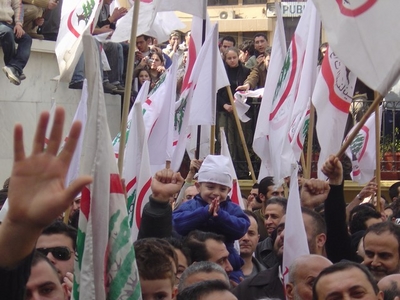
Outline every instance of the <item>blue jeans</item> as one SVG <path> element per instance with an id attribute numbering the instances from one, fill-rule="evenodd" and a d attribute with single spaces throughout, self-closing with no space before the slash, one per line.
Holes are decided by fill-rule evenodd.
<path id="1" fill-rule="evenodd" d="M 75 67 L 74 72 L 71 79 L 70 84 L 78 83 L 79 82 L 83 82 L 85 78 L 85 67 L 84 54 L 82 53 Z M 103 66 L 100 53 L 99 51 L 99 56 L 100 62 L 101 72 L 103 79 L 103 81 L 108 81 L 108 77 L 106 73 L 102 71 L 103 67 Z M 96 43 L 100 46 L 98 41 L 96 39 Z"/>
<path id="2" fill-rule="evenodd" d="M 32 42 L 31 36 L 24 34 L 20 38 L 16 38 L 14 32 L 13 26 L 9 24 L 4 22 L 0 22 L 0 41 L 3 49 L 4 55 L 4 61 L 6 66 L 10 66 L 15 68 L 18 73 L 21 74 L 29 59 Z M 17 50 L 15 48 L 15 43 L 19 44 Z"/>

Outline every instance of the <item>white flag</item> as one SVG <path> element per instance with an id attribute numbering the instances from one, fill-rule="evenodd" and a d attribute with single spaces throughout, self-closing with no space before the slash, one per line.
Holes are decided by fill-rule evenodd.
<path id="1" fill-rule="evenodd" d="M 96 23 L 102 4 L 99 0 L 70 0 L 66 1 L 63 1 L 60 24 L 55 48 L 60 74 L 60 80 L 69 82 L 78 61 L 82 53 L 82 46 L 81 42 L 83 33 L 91 26 Z"/>
<path id="2" fill-rule="evenodd" d="M 171 0 L 165 1 L 160 1 L 158 8 L 158 11 L 179 11 L 196 16 L 200 18 L 205 19 L 207 10 L 206 9 L 206 4 L 207 6 L 206 0 Z"/>
<path id="3" fill-rule="evenodd" d="M 87 74 L 90 111 L 85 133 L 81 170 L 81 174 L 90 174 L 93 178 L 93 182 L 82 190 L 82 194 L 77 243 L 77 259 L 74 270 L 74 278 L 73 299 L 97 300 L 116 299 L 141 299 L 139 279 L 134 252 L 133 243 L 131 238 L 124 194 L 114 156 L 108 124 L 100 71 L 100 65 L 96 42 L 91 35 L 86 34 L 83 38 Z"/>
<path id="4" fill-rule="evenodd" d="M 351 175 L 352 179 L 360 184 L 364 184 L 370 181 L 374 175 L 374 171 L 376 168 L 376 141 L 375 118 L 375 112 L 371 114 L 371 115 L 366 122 L 354 139 L 350 145 L 346 150 L 346 155 L 351 159 L 352 163 L 352 170 Z M 382 110 L 382 106 L 380 106 L 379 111 L 380 116 L 379 117 L 381 121 Z M 349 136 L 353 130 L 351 130 L 348 135 Z"/>
<path id="5" fill-rule="evenodd" d="M 77 178 L 79 174 L 80 160 L 82 151 L 84 136 L 85 135 L 81 134 L 78 140 L 77 144 L 76 149 L 72 158 L 68 172 L 66 178 L 66 186 L 69 186 L 71 182 Z M 82 132 L 85 132 L 86 125 L 87 119 L 87 104 L 88 92 L 87 81 L 85 78 L 83 85 L 81 98 L 79 103 L 74 117 L 73 122 L 77 120 L 81 122 L 82 126 Z"/>
<path id="6" fill-rule="evenodd" d="M 149 197 L 151 193 L 151 188 L 150 190 L 152 176 L 151 174 L 149 154 L 147 140 L 146 131 L 143 119 L 142 106 L 140 99 L 137 100 L 132 108 L 132 120 L 130 124 L 130 131 L 129 138 L 126 145 L 123 175 L 126 181 L 126 187 L 128 200 L 127 203 L 128 208 L 129 224 L 131 228 L 132 238 L 134 242 L 137 238 L 140 226 L 141 218 L 144 205 L 149 201 Z"/>
<path id="7" fill-rule="evenodd" d="M 329 44 L 335 53 L 348 68 L 370 88 L 377 91 L 383 96 L 387 95 L 388 90 L 392 87 L 399 77 L 400 73 L 400 36 L 396 33 L 400 31 L 400 23 L 398 20 L 398 13 L 400 10 L 400 1 L 379 1 L 375 0 L 339 1 L 313 0 L 321 16 L 324 28 L 327 35 Z"/>
<path id="8" fill-rule="evenodd" d="M 278 83 L 280 73 L 284 64 L 284 60 L 286 55 L 286 41 L 282 16 L 279 8 L 277 11 L 277 23 L 274 35 L 274 45 L 272 49 L 271 57 L 269 66 L 263 95 L 259 112 L 259 117 L 256 125 L 253 142 L 253 151 L 260 157 L 261 161 L 260 171 L 263 170 L 262 174 L 272 174 L 272 164 L 269 152 L 269 122 L 267 117 L 260 117 L 263 116 L 268 116 L 270 112 L 274 95 L 275 89 Z M 275 2 L 276 8 L 279 5 Z M 264 178 L 259 174 L 260 179 Z"/>
<path id="9" fill-rule="evenodd" d="M 327 179 L 321 170 L 324 163 L 330 155 L 339 151 L 344 137 L 344 132 L 349 112 L 349 108 L 351 103 L 355 85 L 357 79 L 354 73 L 349 71 L 346 67 L 329 47 L 324 58 L 312 97 L 312 101 L 315 107 L 317 115 L 316 130 L 319 143 L 321 147 L 318 164 L 318 178 L 323 179 Z"/>
<path id="10" fill-rule="evenodd" d="M 144 34 L 157 38 L 158 42 L 168 41 L 170 33 L 174 30 L 183 29 L 185 26 L 176 15 L 174 12 L 168 11 L 162 11 L 158 12 L 158 4 L 159 0 L 155 1 L 140 2 L 138 25 L 137 30 L 137 36 Z M 111 42 L 122 42 L 130 39 L 130 35 L 132 28 L 132 23 L 134 4 L 129 10 L 127 14 L 118 21 L 116 28 L 111 38 Z M 165 3 L 165 0 L 161 1 Z"/>
<path id="11" fill-rule="evenodd" d="M 198 55 L 191 74 L 190 83 L 195 87 L 192 95 L 190 111 L 189 125 L 215 125 L 216 105 L 216 93 L 221 87 L 230 86 L 217 45 L 218 35 L 218 29 L 217 24 L 215 24 L 206 39 Z"/>
<path id="12" fill-rule="evenodd" d="M 275 91 L 269 116 L 269 153 L 273 170 L 274 180 L 277 183 L 282 182 L 283 178 L 291 175 L 293 166 L 297 164 L 297 160 L 291 147 L 288 134 L 290 127 L 294 121 L 292 118 L 293 108 L 298 95 L 301 76 L 306 54 L 308 37 L 316 25 L 316 10 L 312 1 L 308 1 L 293 37 L 284 62 Z"/>
<path id="13" fill-rule="evenodd" d="M 282 271 L 284 278 L 284 283 L 289 283 L 289 268 L 295 259 L 300 256 L 309 254 L 309 249 L 307 239 L 307 235 L 305 229 L 301 209 L 297 176 L 298 170 L 297 168 L 292 171 L 290 182 L 290 188 L 285 220 L 285 228 L 284 245 L 283 256 Z"/>
<path id="14" fill-rule="evenodd" d="M 305 32 L 300 32 L 301 28 L 296 29 L 296 43 L 300 46 L 297 48 L 301 51 L 301 47 L 305 47 L 301 67 L 297 94 L 294 101 L 293 108 L 290 119 L 289 137 L 294 154 L 295 159 L 299 162 L 303 148 L 303 144 L 308 131 L 308 123 L 311 98 L 315 85 L 317 74 L 317 66 L 319 42 L 320 35 L 321 23 L 314 5 L 313 6 L 311 1 L 308 5 L 312 6 L 311 13 L 306 17 L 310 18 L 308 26 L 304 28 Z M 301 44 L 305 42 L 305 46 Z"/>

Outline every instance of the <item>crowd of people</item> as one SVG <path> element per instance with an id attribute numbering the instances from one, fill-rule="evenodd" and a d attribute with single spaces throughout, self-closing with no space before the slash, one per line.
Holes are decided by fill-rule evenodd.
<path id="1" fill-rule="evenodd" d="M 229 195 L 232 185 L 228 158 L 217 155 L 209 155 L 203 160 L 192 160 L 187 179 L 169 169 L 162 169 L 155 174 L 151 184 L 152 194 L 143 211 L 139 234 L 134 246 L 143 299 L 231 299 L 385 299 L 397 299 L 400 295 L 400 228 L 398 224 L 400 213 L 400 181 L 389 188 L 390 201 L 374 199 L 378 185 L 373 178 L 347 206 L 344 195 L 343 170 L 340 160 L 333 155 L 328 158 L 322 169 L 329 181 L 298 178 L 303 223 L 297 226 L 304 226 L 310 255 L 299 255 L 290 266 L 288 280 L 283 281 L 282 260 L 284 250 L 287 201 L 284 186 L 276 185 L 272 177 L 266 177 L 253 186 L 243 209 L 232 201 Z M 44 112 L 39 119 L 31 156 L 26 156 L 22 139 L 22 126 L 16 125 L 14 135 L 14 163 L 11 177 L 5 183 L 1 194 L 9 198 L 9 208 L 0 227 L 0 294 L 2 299 L 70 299 L 73 284 L 74 263 L 76 256 L 77 228 L 57 220 L 68 207 L 72 208 L 72 219 L 79 214 L 79 193 L 92 179 L 83 175 L 65 189 L 64 180 L 79 136 L 80 124 L 74 123 L 65 146 L 57 155 L 62 135 L 63 111 L 60 107 L 56 112 L 51 137 L 45 149 L 44 140 L 49 114 Z"/>
<path id="2" fill-rule="evenodd" d="M 224 299 L 400 299 L 400 182 L 393 184 L 389 190 L 389 199 L 374 199 L 379 183 L 374 178 L 352 199 L 344 199 L 344 168 L 338 157 L 330 156 L 321 169 L 329 180 L 305 179 L 300 174 L 298 179 L 303 221 L 298 226 L 304 226 L 310 254 L 297 257 L 289 268 L 289 281 L 283 281 L 282 264 L 285 240 L 285 227 L 289 182 L 278 186 L 272 177 L 261 178 L 252 188 L 248 197 L 244 197 L 245 209 L 232 202 L 230 195 L 233 182 L 227 157 L 209 154 L 204 160 L 192 159 L 186 179 L 169 169 L 158 170 L 151 183 L 152 194 L 143 211 L 138 238 L 134 246 L 143 299 L 183 299 L 187 300 Z M 55 117 L 55 125 L 46 149 L 43 144 L 49 114 L 43 113 L 39 119 L 32 155 L 26 156 L 22 139 L 22 128 L 17 124 L 14 135 L 14 164 L 11 176 L 4 184 L 0 194 L 1 205 L 9 198 L 8 211 L 0 227 L 0 299 L 69 299 L 72 291 L 80 197 L 79 192 L 91 181 L 90 177 L 82 176 L 64 190 L 64 181 L 80 130 L 79 123 L 74 124 L 62 152 L 58 154 L 62 131 L 59 126 L 63 121 L 63 110 L 57 109 Z M 32 1 L 0 0 L 0 35 L 5 63 L 3 70 L 13 84 L 19 85 L 24 78 L 23 70 L 28 60 L 32 38 L 56 40 L 62 2 L 52 0 Z M 268 40 L 266 34 L 258 33 L 251 39 L 237 47 L 234 37 L 226 36 L 220 39 L 219 45 L 232 92 L 264 87 L 270 56 Z M 154 38 L 144 35 L 138 36 L 136 42 L 133 100 L 145 81 L 150 81 L 149 90 L 156 85 L 162 74 L 172 64 L 171 57 L 176 53 L 181 56 L 177 81 L 181 80 L 184 72 L 189 42 L 190 32 L 183 38 L 182 33 L 173 31 L 167 45 L 158 45 Z M 225 127 L 232 157 L 239 179 L 249 176 L 238 134 L 228 90 L 224 88 L 217 93 L 218 127 Z M 104 49 L 111 70 L 102 72 L 104 92 L 123 94 L 129 43 L 98 43 Z M 110 12 L 111 0 L 105 0 L 93 35 L 113 32 L 116 22 L 127 13 L 125 8 L 117 8 Z M 253 99 L 249 115 L 253 121 L 241 124 L 246 137 L 246 143 L 250 147 L 258 112 L 259 99 Z M 81 89 L 84 77 L 83 55 L 79 61 L 69 88 Z M 68 226 L 59 219 L 70 206 L 71 212 Z M 322 56 L 327 47 L 323 43 L 320 48 Z"/>

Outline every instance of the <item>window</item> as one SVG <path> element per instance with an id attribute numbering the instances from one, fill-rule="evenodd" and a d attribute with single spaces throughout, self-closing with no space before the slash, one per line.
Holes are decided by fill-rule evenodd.
<path id="1" fill-rule="evenodd" d="M 208 6 L 216 6 L 233 5 L 238 5 L 238 0 L 208 0 Z"/>
<path id="2" fill-rule="evenodd" d="M 266 0 L 243 0 L 243 5 L 250 4 L 265 4 L 266 2 Z"/>

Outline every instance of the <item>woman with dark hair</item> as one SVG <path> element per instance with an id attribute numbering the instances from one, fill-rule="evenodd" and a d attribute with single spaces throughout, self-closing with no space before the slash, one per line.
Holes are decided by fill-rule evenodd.
<path id="1" fill-rule="evenodd" d="M 227 89 L 225 87 L 218 90 L 217 99 L 218 125 L 218 132 L 215 133 L 219 142 L 220 138 L 219 128 L 224 127 L 230 152 L 238 178 L 248 178 L 249 174 L 246 162 L 244 151 L 240 139 L 237 126 L 234 118 L 232 106 L 229 97 Z M 226 50 L 223 55 L 223 59 L 230 84 L 230 88 L 233 96 L 237 87 L 242 85 L 251 71 L 240 62 L 239 57 L 240 52 L 236 47 L 231 47 Z M 245 134 L 246 143 L 249 147 L 252 142 L 251 128 L 249 123 L 241 123 L 244 134 Z M 220 147 L 220 142 L 218 146 Z"/>

